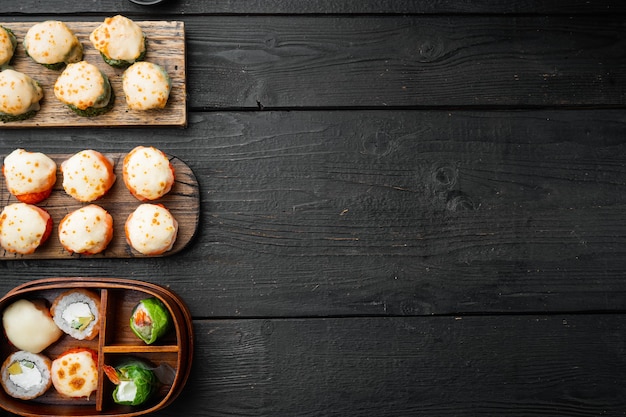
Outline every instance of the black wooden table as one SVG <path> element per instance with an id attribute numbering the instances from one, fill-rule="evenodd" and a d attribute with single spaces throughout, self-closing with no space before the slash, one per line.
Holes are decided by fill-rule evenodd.
<path id="1" fill-rule="evenodd" d="M 200 184 L 201 213 L 198 234 L 185 250 L 170 257 L 142 259 L 11 260 L 0 263 L 0 293 L 33 279 L 64 276 L 123 277 L 165 285 L 180 295 L 192 311 L 196 338 L 194 364 L 186 389 L 174 404 L 157 414 L 164 416 L 620 416 L 626 413 L 626 52 L 626 3 L 619 0 L 489 1 L 242 0 L 224 1 L 170 0 L 160 7 L 141 7 L 124 0 L 6 0 L 0 4 L 0 21 L 97 20 L 119 13 L 138 20 L 181 20 L 186 24 L 188 119 L 187 128 L 0 128 L 0 155 L 20 146 L 50 153 L 71 153 L 87 148 L 123 153 L 139 143 L 154 145 L 188 163 Z"/>

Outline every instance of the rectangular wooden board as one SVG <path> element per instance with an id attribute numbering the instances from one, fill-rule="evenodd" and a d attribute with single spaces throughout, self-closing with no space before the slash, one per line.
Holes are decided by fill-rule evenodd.
<path id="1" fill-rule="evenodd" d="M 161 126 L 178 126 L 183 127 L 187 125 L 186 105 L 185 29 L 182 21 L 136 21 L 143 30 L 147 40 L 147 49 L 145 61 L 153 62 L 163 67 L 171 78 L 172 88 L 168 102 L 164 109 L 145 111 L 132 111 L 127 108 L 121 83 L 124 70 L 114 68 L 105 63 L 99 53 L 89 41 L 89 35 L 103 21 L 85 22 L 70 22 L 63 22 L 76 34 L 84 49 L 84 60 L 94 64 L 108 76 L 115 95 L 115 105 L 109 113 L 95 117 L 83 117 L 76 114 L 54 96 L 53 86 L 61 71 L 54 71 L 34 62 L 24 51 L 23 42 L 25 34 L 36 22 L 20 22 L 0 23 L 14 32 L 17 38 L 18 44 L 14 57 L 10 65 L 15 70 L 26 73 L 40 83 L 44 91 L 44 97 L 41 102 L 41 109 L 35 117 L 24 121 L 5 123 L 0 123 L 0 128 L 65 127 Z"/>
<path id="2" fill-rule="evenodd" d="M 63 179 L 62 173 L 57 168 L 57 180 L 52 193 L 49 198 L 36 205 L 48 211 L 53 220 L 53 230 L 50 238 L 33 253 L 28 255 L 14 254 L 0 248 L 0 260 L 100 258 L 124 258 L 147 257 L 130 248 L 126 241 L 124 226 L 127 217 L 142 203 L 131 194 L 124 184 L 122 170 L 123 153 L 104 153 L 113 161 L 116 180 L 111 189 L 101 198 L 93 202 L 107 210 L 113 219 L 114 229 L 113 239 L 102 253 L 91 255 L 71 254 L 63 248 L 58 237 L 58 225 L 65 215 L 90 203 L 81 203 L 65 192 L 62 185 Z M 161 204 L 167 208 L 178 222 L 178 235 L 172 249 L 161 256 L 167 256 L 177 253 L 187 245 L 196 233 L 199 220 L 199 190 L 197 180 L 191 169 L 179 158 L 169 156 L 170 162 L 175 170 L 175 182 L 170 192 L 160 199 L 150 203 Z M 19 201 L 9 193 L 4 182 L 0 188 L 0 200 L 2 207 Z M 63 161 L 71 156 L 70 154 L 48 154 L 60 167 Z"/>

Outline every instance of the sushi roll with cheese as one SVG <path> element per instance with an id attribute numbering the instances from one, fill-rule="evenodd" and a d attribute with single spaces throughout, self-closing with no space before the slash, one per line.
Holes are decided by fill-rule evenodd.
<path id="1" fill-rule="evenodd" d="M 114 104 L 114 93 L 107 75 L 95 66 L 85 61 L 81 61 L 68 65 L 57 79 L 54 85 L 54 93 L 57 99 L 66 105 L 77 114 L 84 117 L 94 117 L 105 113 L 111 110 Z"/>
<path id="2" fill-rule="evenodd" d="M 38 397 L 42 395 L 49 389 L 52 384 L 51 373 L 51 363 L 50 359 L 43 355 L 24 351 L 17 351 L 7 357 L 2 366 L 1 371 L 1 383 L 7 394 L 15 398 L 26 400 L 30 400 Z"/>
<path id="3" fill-rule="evenodd" d="M 78 347 L 70 349 L 64 352 L 53 361 L 51 367 L 51 378 L 53 386 L 61 396 L 71 398 L 89 398 L 92 393 L 98 389 L 98 363 L 97 352 L 91 349 Z"/>
<path id="4" fill-rule="evenodd" d="M 59 70 L 68 64 L 80 61 L 83 57 L 83 47 L 74 33 L 69 29 L 65 23 L 55 20 L 48 20 L 33 25 L 26 33 L 23 43 L 26 53 L 36 62 L 52 70 Z"/>
<path id="5" fill-rule="evenodd" d="M 15 35 L 12 30 L 4 26 L 0 26 L 0 68 L 4 68 L 8 66 L 14 55 L 17 45 L 17 40 Z"/>
<path id="6" fill-rule="evenodd" d="M 154 256 L 163 254 L 172 248 L 176 240 L 178 228 L 178 224 L 176 220 L 167 208 L 159 204 L 153 204 L 145 203 L 138 206 L 129 216 L 125 224 L 125 233 L 128 244 L 135 250 L 143 255 Z"/>
<path id="7" fill-rule="evenodd" d="M 115 368 L 106 364 L 103 369 L 109 380 L 116 386 L 112 394 L 114 402 L 118 404 L 135 406 L 143 404 L 150 399 L 157 390 L 159 386 L 159 381 L 150 364 L 142 360 L 136 359 L 130 359 Z"/>
<path id="8" fill-rule="evenodd" d="M 147 344 L 152 344 L 167 333 L 171 326 L 172 320 L 169 311 L 162 301 L 155 297 L 142 300 L 133 308 L 130 319 L 130 326 L 132 331 L 142 340 Z"/>
<path id="9" fill-rule="evenodd" d="M 107 64 L 117 68 L 124 68 L 136 62 L 144 59 L 146 52 L 146 38 L 140 26 L 130 19 L 121 15 L 107 18 L 91 33 L 89 38 L 95 49 L 99 51 L 102 57 Z"/>
<path id="10" fill-rule="evenodd" d="M 0 121 L 5 122 L 11 122 L 25 120 L 34 117 L 40 108 L 40 101 L 43 97 L 43 91 L 39 83 L 29 76 L 21 72 L 10 69 L 5 69 L 0 74 Z"/>
<path id="11" fill-rule="evenodd" d="M 0 214 L 0 246 L 9 252 L 20 254 L 32 254 L 42 244 L 48 239 L 51 233 L 53 225 L 53 221 L 49 213 L 45 210 L 34 205 L 23 203 L 14 203 L 6 206 Z"/>
<path id="12" fill-rule="evenodd" d="M 23 149 L 16 149 L 5 157 L 2 171 L 5 178 L 8 191 L 20 201 L 29 204 L 36 204 L 49 197 L 56 182 L 56 178 L 57 165 L 51 158 L 44 154 L 39 152 L 29 152 Z"/>
<path id="13" fill-rule="evenodd" d="M 84 289 L 72 289 L 64 292 L 55 299 L 50 309 L 54 322 L 61 330 L 75 339 L 82 340 L 92 340 L 98 335 L 100 328 L 100 296 L 94 292 Z"/>
<path id="14" fill-rule="evenodd" d="M 134 64 L 125 70 L 122 79 L 122 84 L 128 108 L 132 110 L 141 110 L 161 109 L 166 106 L 171 90 L 171 80 L 164 68 L 154 63 L 143 61 Z"/>
<path id="15" fill-rule="evenodd" d="M 113 236 L 113 221 L 112 217 L 106 210 L 96 204 L 91 204 L 80 208 L 66 215 L 59 224 L 58 232 L 60 243 L 68 252 L 86 255 L 92 255 L 102 252 L 109 244 Z"/>
<path id="16" fill-rule="evenodd" d="M 24 299 L 20 299 L 15 301 L 4 310 L 2 317 L 2 322 L 4 331 L 10 343 L 18 349 L 34 353 L 39 353 L 57 341 L 63 334 L 52 318 L 47 303 L 42 299 L 28 300 Z"/>
<path id="17" fill-rule="evenodd" d="M 114 171 L 114 164 L 112 160 L 99 152 L 94 150 L 83 150 L 73 155 L 61 163 L 60 169 L 63 176 L 63 180 L 62 185 L 67 194 L 79 201 L 84 202 L 89 202 L 94 201 L 104 196 L 113 185 L 116 179 Z"/>
<path id="18" fill-rule="evenodd" d="M 122 170 L 124 182 L 131 194 L 141 201 L 155 200 L 162 197 L 170 191 L 174 183 L 175 177 L 175 171 L 167 156 L 157 148 L 151 147 L 138 146 L 132 150 L 124 157 Z"/>

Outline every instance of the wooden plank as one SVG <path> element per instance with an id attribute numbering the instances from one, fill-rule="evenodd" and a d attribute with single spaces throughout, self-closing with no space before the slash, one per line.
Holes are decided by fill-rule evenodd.
<path id="1" fill-rule="evenodd" d="M 17 15 L 28 13 L 47 14 L 51 13 L 78 14 L 109 13 L 113 9 L 117 13 L 139 15 L 190 14 L 284 14 L 362 14 L 366 13 L 383 14 L 507 14 L 516 13 L 529 14 L 533 13 L 550 14 L 613 14 L 626 12 L 626 6 L 620 0 L 553 0 L 548 2 L 540 0 L 508 0 L 504 1 L 478 0 L 469 2 L 464 0 L 429 0 L 425 1 L 401 0 L 378 0 L 374 1 L 352 0 L 348 1 L 326 0 L 266 0 L 261 2 L 254 0 L 231 0 L 227 2 L 206 2 L 191 0 L 169 0 L 158 6 L 137 6 L 128 1 L 112 0 L 100 0 L 92 4 L 86 3 L 71 4 L 66 2 L 55 0 L 42 3 L 35 0 L 26 0 L 21 2 L 3 2 L 0 6 L 0 14 Z"/>
<path id="2" fill-rule="evenodd" d="M 621 52 L 626 48 L 626 32 L 621 15 L 595 18 L 542 16 L 538 17 L 398 17 L 360 16 L 340 17 L 248 16 L 190 17 L 186 19 L 189 51 L 188 82 L 191 87 L 189 103 L 192 108 L 256 109 L 319 108 L 362 108 L 487 106 L 492 107 L 622 106 L 626 104 L 626 59 Z"/>
<path id="3" fill-rule="evenodd" d="M 98 254 L 92 255 L 71 254 L 63 248 L 58 237 L 58 225 L 64 216 L 88 204 L 79 202 L 63 191 L 63 176 L 59 168 L 57 171 L 57 180 L 51 196 L 37 205 L 47 210 L 53 219 L 54 231 L 48 240 L 32 254 L 22 255 L 0 250 L 0 260 L 49 259 L 106 258 L 129 258 L 146 256 L 130 248 L 126 241 L 124 225 L 129 215 L 142 203 L 131 195 L 124 183 L 122 169 L 125 153 L 106 154 L 114 163 L 116 181 L 107 194 L 92 203 L 103 207 L 113 218 L 114 235 L 106 250 Z M 193 238 L 198 227 L 199 215 L 199 193 L 198 184 L 194 174 L 184 162 L 176 157 L 170 157 L 170 161 L 175 170 L 176 179 L 171 191 L 163 197 L 151 203 L 163 204 L 172 214 L 177 221 L 179 228 L 177 238 L 172 249 L 161 256 L 167 256 L 175 254 L 185 248 Z M 0 200 L 3 206 L 17 202 L 16 198 L 8 192 L 5 183 L 0 189 Z M 48 154 L 60 166 L 65 159 L 69 158 L 72 154 Z"/>
<path id="4" fill-rule="evenodd" d="M 115 104 L 111 111 L 96 117 L 82 117 L 77 115 L 54 96 L 53 86 L 61 72 L 50 70 L 36 63 L 26 55 L 22 43 L 25 35 L 33 22 L 8 22 L 3 25 L 13 30 L 18 40 L 18 47 L 11 64 L 14 69 L 27 74 L 39 82 L 44 91 L 44 97 L 41 102 L 41 109 L 35 117 L 27 120 L 0 124 L 0 128 L 53 127 L 101 127 L 124 126 L 157 126 L 162 125 L 186 126 L 186 107 L 185 38 L 184 23 L 179 21 L 139 21 L 135 22 L 143 29 L 147 39 L 146 61 L 153 62 L 163 67 L 170 77 L 172 88 L 167 106 L 163 109 L 146 111 L 132 111 L 127 108 L 122 87 L 122 77 L 124 70 L 114 68 L 106 64 L 89 40 L 89 35 L 102 22 L 65 22 L 76 35 L 84 48 L 83 59 L 95 65 L 108 76 L 115 96 Z"/>
<path id="5" fill-rule="evenodd" d="M 623 356 L 626 321 L 624 315 L 560 315 L 555 317 L 532 316 L 328 319 L 245 320 L 205 320 L 193 322 L 198 338 L 194 368 L 186 389 L 173 405 L 177 413 L 192 417 L 237 415 L 306 416 L 460 416 L 579 416 L 620 415 L 626 407 L 623 383 L 626 367 Z"/>
<path id="6" fill-rule="evenodd" d="M 4 271 L 0 287 L 37 277 L 82 275 L 87 264 L 90 275 L 132 277 L 169 285 L 186 299 L 195 315 L 260 317 L 336 315 L 417 315 L 471 313 L 622 310 L 625 285 L 626 224 L 622 220 L 626 201 L 626 116 L 622 110 L 584 110 L 576 111 L 406 111 L 192 112 L 188 129 L 148 129 L 142 133 L 150 144 L 182 159 L 198 178 L 201 209 L 198 234 L 185 251 L 160 261 L 135 259 L 122 264 L 96 259 L 83 262 L 33 262 L 26 260 Z M 89 144 L 104 152 L 119 152 L 138 137 L 135 129 L 115 129 L 114 141 L 99 131 L 58 129 L 52 142 L 38 130 L 3 131 L 0 154 L 10 153 L 16 143 L 29 143 L 33 148 L 50 153 L 77 151 Z"/>

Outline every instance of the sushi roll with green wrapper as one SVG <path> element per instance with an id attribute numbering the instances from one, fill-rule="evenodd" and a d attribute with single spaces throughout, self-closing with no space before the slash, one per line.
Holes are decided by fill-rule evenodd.
<path id="1" fill-rule="evenodd" d="M 107 365 L 104 366 L 104 371 L 109 379 L 116 387 L 112 394 L 114 402 L 118 404 L 135 406 L 140 405 L 149 400 L 156 391 L 159 385 L 159 381 L 155 373 L 147 363 L 138 359 L 133 359 L 115 368 Z"/>
<path id="2" fill-rule="evenodd" d="M 130 323 L 130 327 L 135 334 L 147 344 L 152 344 L 158 339 L 166 334 L 171 326 L 172 318 L 167 308 L 157 297 L 152 297 L 140 301 L 134 308 L 131 314 Z"/>

